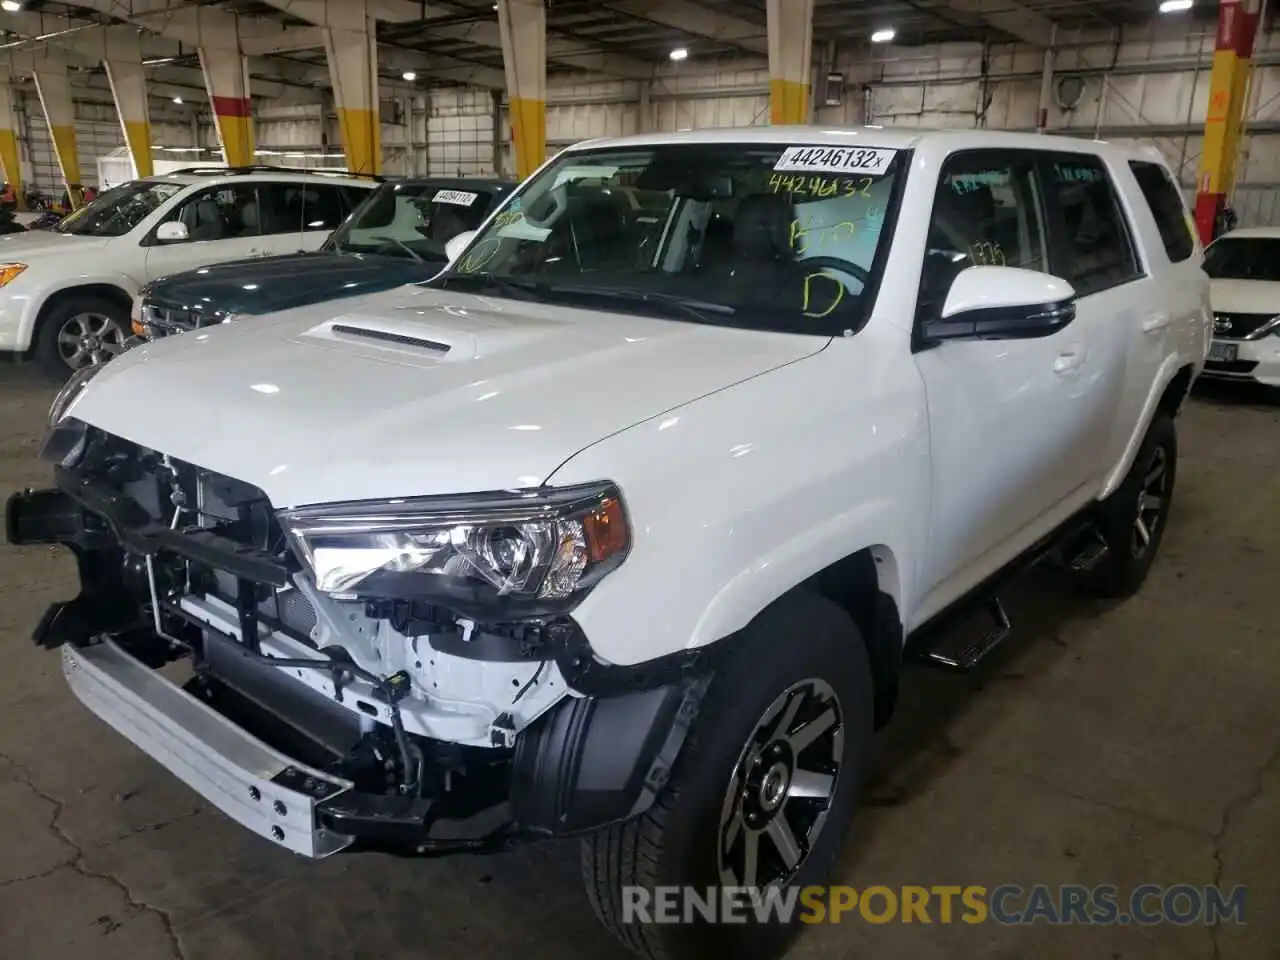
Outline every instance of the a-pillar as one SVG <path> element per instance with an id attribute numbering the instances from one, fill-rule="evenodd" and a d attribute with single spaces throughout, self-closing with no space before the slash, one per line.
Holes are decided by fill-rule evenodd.
<path id="1" fill-rule="evenodd" d="M 255 154 L 248 67 L 247 60 L 236 48 L 234 33 L 230 45 L 200 46 L 198 53 L 222 149 L 228 166 L 239 167 L 253 165 Z"/>
<path id="2" fill-rule="evenodd" d="M 136 30 L 111 28 L 107 32 L 104 63 L 123 132 L 137 176 L 142 177 L 152 176 L 154 170 L 147 95 L 140 40 Z"/>
<path id="3" fill-rule="evenodd" d="M 366 0 L 343 0 L 342 4 L 331 3 L 328 10 L 329 25 L 324 31 L 326 51 L 340 134 L 348 170 L 353 173 L 376 174 L 381 172 L 382 160 L 375 20 L 368 13 Z"/>
<path id="4" fill-rule="evenodd" d="M 42 57 L 35 62 L 33 73 L 38 95 L 48 124 L 56 156 L 71 204 L 76 209 L 82 204 L 82 183 L 74 120 L 74 106 L 66 62 L 50 57 Z"/>
<path id="5" fill-rule="evenodd" d="M 814 0 L 767 0 L 767 22 L 770 87 L 771 123 L 776 124 L 800 124 L 808 122 L 810 109 L 812 54 L 812 37 Z"/>
<path id="6" fill-rule="evenodd" d="M 7 74 L 0 73 L 0 159 L 5 179 L 12 191 L 18 208 L 25 209 L 25 203 L 17 135 L 18 122 L 14 107 L 10 79 Z"/>
<path id="7" fill-rule="evenodd" d="M 499 23 L 507 88 L 511 130 L 517 177 L 522 180 L 533 173 L 546 159 L 546 18 L 543 0 L 498 0 Z"/>
<path id="8" fill-rule="evenodd" d="M 1236 163 L 1253 55 L 1254 42 L 1258 23 L 1258 0 L 1222 0 L 1220 7 L 1195 205 L 1195 220 L 1201 241 L 1206 244 L 1213 240 L 1219 216 L 1234 185 Z"/>

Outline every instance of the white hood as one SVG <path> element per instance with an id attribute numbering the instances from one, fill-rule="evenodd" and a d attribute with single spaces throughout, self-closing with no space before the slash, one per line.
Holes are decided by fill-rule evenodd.
<path id="1" fill-rule="evenodd" d="M 493 490 L 540 484 L 576 452 L 613 433 L 722 388 L 817 352 L 827 344 L 827 338 L 757 332 L 412 288 L 298 309 L 175 337 L 132 349 L 102 369 L 68 413 L 113 434 L 262 488 L 277 507 L 324 502 Z"/>
<path id="2" fill-rule="evenodd" d="M 0 235 L 0 262 L 26 261 L 31 256 L 60 256 L 72 252 L 79 258 L 106 245 L 110 238 L 63 234 L 50 230 L 36 230 Z"/>
<path id="3" fill-rule="evenodd" d="M 1211 281 L 1210 292 L 1212 309 L 1216 312 L 1280 315 L 1280 282 L 1255 280 L 1215 279 Z"/>

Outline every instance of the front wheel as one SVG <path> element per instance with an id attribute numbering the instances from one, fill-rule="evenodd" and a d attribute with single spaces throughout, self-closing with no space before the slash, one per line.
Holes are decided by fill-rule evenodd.
<path id="1" fill-rule="evenodd" d="M 595 912 L 614 935 L 640 956 L 669 960 L 726 955 L 763 959 L 780 956 L 794 933 L 796 916 L 758 915 L 750 903 L 736 914 L 737 923 L 713 922 L 706 911 L 723 909 L 725 890 L 778 888 L 778 893 L 824 882 L 839 852 L 867 766 L 873 734 L 873 688 L 867 652 L 855 624 L 842 609 L 820 596 L 796 593 L 763 612 L 740 635 L 729 640 L 689 740 L 663 793 L 648 813 L 594 834 L 583 843 L 584 878 Z"/>
<path id="2" fill-rule="evenodd" d="M 1083 576 L 1083 585 L 1096 595 L 1117 598 L 1133 595 L 1145 581 L 1163 538 L 1170 511 L 1176 478 L 1178 454 L 1176 431 L 1173 419 L 1163 412 L 1153 421 L 1125 480 L 1107 499 L 1098 505 L 1097 528 L 1108 549 L 1098 564 Z"/>
<path id="3" fill-rule="evenodd" d="M 94 296 L 70 296 L 54 305 L 40 321 L 34 351 L 34 359 L 46 374 L 61 381 L 81 367 L 105 361 L 123 351 L 129 323 L 128 308 L 120 303 Z"/>

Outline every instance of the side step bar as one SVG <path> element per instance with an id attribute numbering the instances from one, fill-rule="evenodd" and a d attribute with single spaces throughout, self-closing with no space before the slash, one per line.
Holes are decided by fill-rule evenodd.
<path id="1" fill-rule="evenodd" d="M 1076 575 L 1087 573 L 1108 557 L 1109 548 L 1094 524 L 1086 518 L 1078 518 L 1065 524 L 983 584 L 912 634 L 909 644 L 911 658 L 937 668 L 959 673 L 971 671 L 1012 634 L 1012 625 L 998 594 L 1033 568 L 1043 563 Z M 985 633 L 958 646 L 948 635 L 956 621 L 967 617 L 975 607 L 980 607 L 992 623 Z"/>
<path id="2" fill-rule="evenodd" d="M 924 660 L 931 665 L 953 672 L 968 672 L 975 668 L 987 655 L 1007 639 L 1012 634 L 1012 625 L 998 597 L 992 597 L 985 606 L 994 623 L 993 628 L 977 639 L 971 641 L 952 654 L 936 650 L 928 650 Z"/>

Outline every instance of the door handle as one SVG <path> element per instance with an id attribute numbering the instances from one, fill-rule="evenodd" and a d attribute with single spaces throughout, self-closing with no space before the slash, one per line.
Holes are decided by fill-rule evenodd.
<path id="1" fill-rule="evenodd" d="M 1172 321 L 1171 315 L 1162 313 L 1149 316 L 1142 322 L 1142 330 L 1146 333 L 1150 333 L 1158 331 L 1171 325 Z"/>
<path id="2" fill-rule="evenodd" d="M 1066 374 L 1079 368 L 1084 362 L 1086 358 L 1086 351 L 1082 348 L 1065 350 L 1058 354 L 1054 361 L 1053 367 L 1055 374 Z"/>

